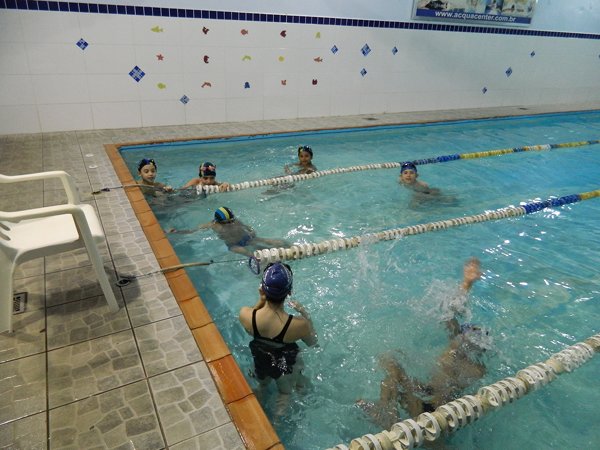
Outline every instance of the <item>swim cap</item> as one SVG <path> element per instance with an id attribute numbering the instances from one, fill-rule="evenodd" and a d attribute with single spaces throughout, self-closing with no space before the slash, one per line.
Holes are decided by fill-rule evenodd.
<path id="1" fill-rule="evenodd" d="M 267 265 L 263 273 L 261 288 L 268 298 L 275 300 L 282 300 L 292 291 L 293 277 L 291 268 L 286 264 L 279 262 Z"/>
<path id="2" fill-rule="evenodd" d="M 227 207 L 224 207 L 224 206 L 217 209 L 214 214 L 214 220 L 219 223 L 224 223 L 232 221 L 236 218 L 235 217 L 232 211 Z"/>
<path id="3" fill-rule="evenodd" d="M 480 326 L 469 323 L 464 323 L 460 325 L 460 333 L 469 343 L 473 345 L 480 350 L 484 351 L 492 349 L 492 345 L 493 341 L 491 336 L 489 335 L 489 331 L 485 329 Z"/>
<path id="4" fill-rule="evenodd" d="M 298 155 L 303 151 L 304 151 L 310 154 L 312 159 L 313 155 L 313 152 L 311 148 L 312 147 L 306 146 L 300 146 L 298 149 Z"/>
<path id="5" fill-rule="evenodd" d="M 153 165 L 157 170 L 157 165 L 155 161 L 152 159 L 143 158 L 138 164 L 138 172 L 146 165 Z"/>
<path id="6" fill-rule="evenodd" d="M 417 169 L 415 164 L 411 162 L 406 162 L 401 165 L 401 173 L 405 171 L 406 170 L 412 170 L 416 173 L 417 173 Z"/>
<path id="7" fill-rule="evenodd" d="M 199 173 L 200 177 L 208 176 L 212 176 L 216 177 L 216 167 L 213 163 L 209 162 L 204 162 L 200 168 Z"/>

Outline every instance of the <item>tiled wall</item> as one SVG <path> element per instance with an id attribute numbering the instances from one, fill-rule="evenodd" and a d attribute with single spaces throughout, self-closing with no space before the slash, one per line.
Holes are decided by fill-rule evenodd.
<path id="1" fill-rule="evenodd" d="M 441 24 L 314 17 L 65 2 L 0 0 L 0 134 L 134 127 L 234 121 L 518 105 L 532 105 L 583 102 L 600 104 L 600 34 L 578 33 Z"/>

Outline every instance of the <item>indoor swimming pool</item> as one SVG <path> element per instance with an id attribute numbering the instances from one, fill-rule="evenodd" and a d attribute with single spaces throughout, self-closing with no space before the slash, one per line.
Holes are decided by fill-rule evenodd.
<path id="1" fill-rule="evenodd" d="M 445 312 L 441 307 L 454 293 L 462 277 L 462 265 L 470 256 L 480 259 L 483 275 L 472 290 L 464 320 L 483 326 L 490 336 L 483 359 L 487 373 L 464 392 L 471 393 L 599 332 L 600 314 L 600 236 L 597 225 L 600 214 L 600 199 L 592 199 L 523 216 L 463 226 L 370 244 L 289 262 L 294 272 L 293 296 L 311 313 L 319 339 L 319 347 L 304 349 L 305 372 L 313 385 L 302 395 L 295 395 L 284 416 L 275 417 L 275 388 L 265 398 L 262 405 L 287 449 L 324 449 L 382 429 L 357 404 L 358 399 L 377 400 L 384 373 L 378 362 L 382 354 L 393 357 L 416 379 L 427 380 L 448 340 L 442 320 Z M 163 229 L 190 229 L 212 220 L 215 209 L 227 205 L 241 221 L 253 227 L 260 237 L 282 239 L 291 244 L 320 242 L 479 213 L 524 203 L 600 189 L 600 145 L 594 144 L 418 165 L 419 179 L 440 190 L 438 196 L 420 196 L 398 183 L 399 169 L 376 169 L 324 176 L 277 187 L 262 187 L 204 195 L 192 191 L 147 197 L 150 205 Z M 198 166 L 207 160 L 215 164 L 218 181 L 233 183 L 284 176 L 283 166 L 297 161 L 297 146 L 310 146 L 314 154 L 313 162 L 319 170 L 387 162 L 413 161 L 438 156 L 537 145 L 599 140 L 600 136 L 600 111 L 529 117 L 280 134 L 216 140 L 177 142 L 120 148 L 131 172 L 137 177 L 137 162 L 143 158 L 155 159 L 158 169 L 157 180 L 177 188 L 198 175 Z M 600 445 L 600 430 L 595 424 L 600 396 L 596 383 L 599 365 L 597 358 L 575 371 L 449 437 L 449 448 L 593 448 Z M 191 234 L 169 233 L 169 239 L 182 263 L 213 262 L 209 265 L 187 269 L 197 290 L 251 386 L 258 386 L 250 374 L 253 365 L 248 343 L 251 339 L 237 321 L 240 307 L 255 305 L 260 278 L 249 270 L 247 257 L 230 252 L 211 230 L 199 230 Z"/>

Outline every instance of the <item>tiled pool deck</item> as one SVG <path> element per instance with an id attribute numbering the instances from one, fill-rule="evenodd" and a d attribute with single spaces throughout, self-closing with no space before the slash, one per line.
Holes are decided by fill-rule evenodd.
<path id="1" fill-rule="evenodd" d="M 121 308 L 116 314 L 109 311 L 84 249 L 22 264 L 15 275 L 15 292 L 28 292 L 27 311 L 14 316 L 14 334 L 0 333 L 0 449 L 81 449 L 96 448 L 145 449 L 284 449 L 184 270 L 141 278 L 122 288 L 113 286 Z M 179 262 L 142 195 L 135 189 L 114 189 L 96 196 L 90 193 L 104 187 L 118 186 L 133 181 L 116 150 L 120 144 L 308 130 L 494 117 L 599 109 L 600 105 L 563 105 L 524 109 L 516 107 L 253 122 L 0 136 L 1 173 L 9 175 L 64 169 L 75 178 L 83 201 L 95 206 L 107 236 L 101 251 L 106 266 L 114 282 L 117 274 L 148 273 Z M 66 200 L 57 183 L 28 182 L 10 188 L 0 184 L 0 211 L 54 205 Z M 521 142 L 514 145 L 530 145 L 536 142 Z"/>

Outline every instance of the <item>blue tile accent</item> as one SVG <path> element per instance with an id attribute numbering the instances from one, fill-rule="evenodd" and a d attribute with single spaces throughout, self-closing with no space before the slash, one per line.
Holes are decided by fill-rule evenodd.
<path id="1" fill-rule="evenodd" d="M 361 68 L 363 69 L 360 71 L 361 76 L 363 76 L 363 77 L 367 74 L 367 70 L 365 68 Z"/>
<path id="2" fill-rule="evenodd" d="M 328 17 L 321 17 L 221 11 L 170 8 L 126 5 L 109 5 L 100 3 L 36 0 L 0 0 L 0 9 L 16 9 L 38 11 L 53 11 L 87 13 L 165 17 L 196 18 L 220 20 L 245 20 L 259 22 L 272 22 L 310 24 L 394 29 L 427 30 L 481 34 L 532 36 L 575 39 L 600 40 L 600 34 L 536 30 L 525 28 L 499 27 L 450 24 L 442 24 L 426 22 L 406 22 Z"/>
<path id="3" fill-rule="evenodd" d="M 145 76 L 145 72 L 139 67 L 136 65 L 129 73 L 130 76 L 137 82 L 138 82 Z"/>
<path id="4" fill-rule="evenodd" d="M 82 50 L 85 50 L 89 44 L 82 38 L 75 44 Z"/>
<path id="5" fill-rule="evenodd" d="M 184 105 L 188 103 L 191 100 L 185 95 L 183 95 L 180 99 L 181 103 L 185 104 Z"/>
<path id="6" fill-rule="evenodd" d="M 331 52 L 334 54 L 336 54 L 339 50 L 337 46 L 335 45 L 331 48 Z"/>
<path id="7" fill-rule="evenodd" d="M 399 52 L 398 51 L 397 47 L 393 47 L 392 51 L 393 55 L 395 55 Z"/>
<path id="8" fill-rule="evenodd" d="M 506 76 L 509 77 L 512 75 L 513 71 L 511 67 L 508 67 L 505 72 Z"/>
<path id="9" fill-rule="evenodd" d="M 365 44 L 361 49 L 361 54 L 362 52 L 363 56 L 367 56 L 371 51 L 370 46 L 369 48 L 368 44 Z"/>

